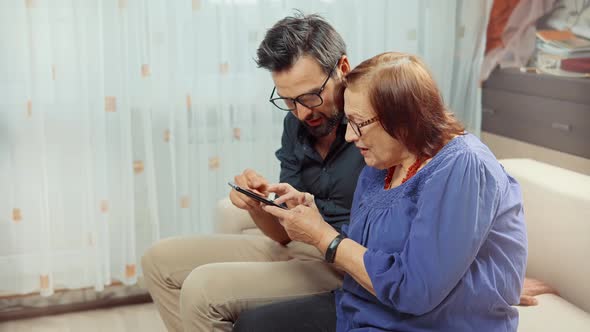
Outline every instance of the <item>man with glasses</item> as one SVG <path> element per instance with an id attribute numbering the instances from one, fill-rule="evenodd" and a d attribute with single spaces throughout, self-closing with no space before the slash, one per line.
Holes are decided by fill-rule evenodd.
<path id="1" fill-rule="evenodd" d="M 262 210 L 258 202 L 232 189 L 229 197 L 234 205 L 248 212 L 255 224 L 267 236 L 253 235 L 220 235 L 173 238 L 161 241 L 148 250 L 142 259 L 142 263 L 146 284 L 166 326 L 171 331 L 231 331 L 234 322 L 242 311 L 280 301 L 327 293 L 341 286 L 342 274 L 331 267 L 315 247 L 291 240 L 277 219 Z M 315 15 L 305 16 L 299 13 L 293 17 L 287 17 L 279 21 L 268 31 L 257 52 L 257 65 L 270 71 L 274 84 L 269 100 L 277 112 L 286 112 L 281 147 L 275 154 L 281 163 L 280 182 L 287 182 L 297 189 L 313 194 L 324 219 L 338 229 L 348 221 L 356 182 L 365 161 L 354 145 L 344 140 L 347 125 L 343 110 L 343 77 L 350 69 L 345 44 L 340 35 L 322 17 Z M 249 169 L 234 178 L 238 186 L 265 194 L 268 181 L 261 175 Z M 310 308 L 311 314 L 320 314 L 324 307 Z"/>

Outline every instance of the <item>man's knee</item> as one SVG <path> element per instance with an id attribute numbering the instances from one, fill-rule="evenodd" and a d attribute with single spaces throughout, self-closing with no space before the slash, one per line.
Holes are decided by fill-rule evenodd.
<path id="1" fill-rule="evenodd" d="M 172 238 L 161 239 L 146 250 L 141 260 L 141 265 L 145 275 L 148 275 L 157 271 L 157 269 L 165 265 L 169 265 L 179 253 L 179 244 L 182 244 L 183 238 L 176 238 L 172 237 Z"/>
<path id="2" fill-rule="evenodd" d="M 147 249 L 141 259 L 141 264 L 144 276 L 149 277 L 153 276 L 157 271 L 158 267 L 170 257 L 167 257 L 170 250 L 170 245 L 175 239 L 172 238 L 168 239 L 163 239 L 157 242 Z"/>
<path id="3" fill-rule="evenodd" d="M 151 277 L 155 271 L 155 269 L 158 265 L 157 263 L 159 255 L 160 242 L 158 242 L 147 249 L 141 259 L 141 264 L 143 275 L 147 278 Z"/>
<path id="4" fill-rule="evenodd" d="M 201 265 L 194 269 L 185 280 L 181 288 L 180 299 L 180 306 L 182 316 L 198 314 L 210 316 L 215 315 L 214 308 L 222 305 L 231 300 L 229 297 L 232 293 L 231 288 L 231 278 L 227 278 L 226 273 L 223 273 L 219 267 L 219 263 Z"/>

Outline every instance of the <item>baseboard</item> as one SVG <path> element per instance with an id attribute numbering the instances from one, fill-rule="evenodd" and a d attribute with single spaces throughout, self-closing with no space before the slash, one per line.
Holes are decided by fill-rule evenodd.
<path id="1" fill-rule="evenodd" d="M 140 294 L 123 297 L 103 298 L 87 302 L 57 305 L 40 308 L 24 308 L 11 311 L 0 312 L 0 322 L 15 320 L 26 319 L 44 316 L 55 315 L 90 310 L 102 309 L 126 305 L 131 305 L 151 302 L 152 300 L 149 294 Z"/>
<path id="2" fill-rule="evenodd" d="M 42 296 L 38 293 L 22 294 L 4 294 L 0 298 L 0 322 L 19 319 L 24 319 L 42 316 L 52 315 L 126 305 L 151 302 L 151 298 L 147 290 L 144 286 L 141 277 L 136 285 L 125 285 L 118 281 L 114 281 L 99 292 L 93 288 L 69 289 L 56 289 L 53 295 L 49 296 Z"/>

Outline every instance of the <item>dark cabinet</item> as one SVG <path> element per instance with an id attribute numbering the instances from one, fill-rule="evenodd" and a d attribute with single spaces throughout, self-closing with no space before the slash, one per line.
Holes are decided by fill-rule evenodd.
<path id="1" fill-rule="evenodd" d="M 495 134 L 583 157 L 590 158 L 590 79 L 567 78 L 533 73 L 523 73 L 516 69 L 497 69 L 483 85 L 482 105 L 482 130 Z"/>

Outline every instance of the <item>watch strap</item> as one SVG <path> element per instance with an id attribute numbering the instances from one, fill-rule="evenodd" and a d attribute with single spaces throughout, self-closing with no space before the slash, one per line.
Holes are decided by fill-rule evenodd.
<path id="1" fill-rule="evenodd" d="M 325 256 L 325 261 L 329 263 L 333 263 L 335 258 L 337 249 L 342 240 L 346 238 L 341 234 L 340 234 L 334 238 L 329 245 L 326 251 Z"/>

